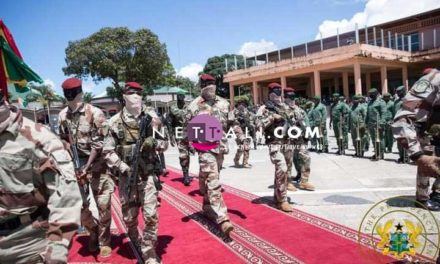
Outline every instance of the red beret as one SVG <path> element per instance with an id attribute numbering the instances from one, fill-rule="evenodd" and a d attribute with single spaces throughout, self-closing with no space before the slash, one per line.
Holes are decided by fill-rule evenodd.
<path id="1" fill-rule="evenodd" d="M 427 68 L 423 70 L 423 75 L 429 74 L 433 69 L 434 68 Z"/>
<path id="2" fill-rule="evenodd" d="M 295 90 L 294 89 L 290 87 L 286 87 L 284 90 L 284 92 L 295 92 Z"/>
<path id="3" fill-rule="evenodd" d="M 275 83 L 270 83 L 268 86 L 269 89 L 280 88 L 281 88 L 281 85 L 278 83 L 273 82 Z"/>
<path id="4" fill-rule="evenodd" d="M 142 90 L 143 89 L 141 85 L 139 83 L 135 82 L 129 82 L 125 83 L 125 89 L 131 89 L 129 88 L 138 89 Z"/>
<path id="5" fill-rule="evenodd" d="M 215 81 L 215 78 L 209 74 L 202 74 L 200 77 L 201 80 L 206 81 Z"/>
<path id="6" fill-rule="evenodd" d="M 77 88 L 82 86 L 82 81 L 80 79 L 76 78 L 68 78 L 62 83 L 62 87 L 65 91 L 66 90 Z"/>

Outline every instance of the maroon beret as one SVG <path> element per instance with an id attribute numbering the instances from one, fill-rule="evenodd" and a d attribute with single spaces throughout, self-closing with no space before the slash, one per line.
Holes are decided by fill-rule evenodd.
<path id="1" fill-rule="evenodd" d="M 273 82 L 275 83 L 270 83 L 268 86 L 269 89 L 281 88 L 281 85 L 278 83 L 277 83 Z"/>
<path id="2" fill-rule="evenodd" d="M 126 90 L 131 88 L 135 89 L 139 89 L 141 90 L 143 89 L 141 85 L 139 83 L 135 82 L 129 82 L 125 83 L 125 88 Z"/>
<path id="3" fill-rule="evenodd" d="M 427 68 L 423 70 L 423 75 L 429 74 L 433 69 L 434 68 Z"/>
<path id="4" fill-rule="evenodd" d="M 215 81 L 215 78 L 209 74 L 202 74 L 200 77 L 201 80 L 204 81 Z"/>
<path id="5" fill-rule="evenodd" d="M 62 88 L 65 90 L 74 89 L 82 86 L 82 81 L 80 79 L 76 78 L 67 78 L 62 84 Z"/>
<path id="6" fill-rule="evenodd" d="M 290 87 L 286 87 L 284 90 L 284 92 L 287 92 L 285 93 L 290 92 L 295 92 L 295 89 Z"/>

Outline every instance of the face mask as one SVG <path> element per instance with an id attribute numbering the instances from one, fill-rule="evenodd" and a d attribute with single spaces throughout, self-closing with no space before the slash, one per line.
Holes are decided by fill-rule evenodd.
<path id="1" fill-rule="evenodd" d="M 269 98 L 272 102 L 276 104 L 281 104 L 282 102 L 282 98 L 280 94 L 279 96 L 274 93 L 270 93 Z"/>
<path id="2" fill-rule="evenodd" d="M 124 93 L 123 98 L 125 102 L 125 107 L 127 108 L 128 112 L 132 114 L 133 116 L 137 117 L 141 114 L 142 108 L 142 96 L 141 96 L 137 94 L 131 94 L 129 95 L 125 94 Z"/>
<path id="3" fill-rule="evenodd" d="M 79 87 L 78 88 L 66 90 L 64 90 L 64 95 L 67 101 L 69 101 L 69 102 L 74 100 L 79 96 L 77 95 L 82 94 L 82 89 L 83 88 Z"/>
<path id="4" fill-rule="evenodd" d="M 202 87 L 201 94 L 202 98 L 208 101 L 214 100 L 216 96 L 215 92 L 216 90 L 216 86 L 214 85 L 209 85 L 203 88 Z"/>
<path id="5" fill-rule="evenodd" d="M 78 94 L 71 100 L 68 100 L 67 104 L 72 111 L 76 111 L 77 109 L 81 104 L 82 102 L 82 98 L 83 94 L 82 92 Z"/>
<path id="6" fill-rule="evenodd" d="M 376 99 L 377 95 L 376 93 L 371 93 L 370 95 L 369 93 L 369 98 L 373 100 Z"/>

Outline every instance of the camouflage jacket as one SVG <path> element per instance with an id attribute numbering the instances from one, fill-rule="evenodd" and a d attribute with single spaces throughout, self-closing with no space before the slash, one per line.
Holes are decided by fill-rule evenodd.
<path id="1" fill-rule="evenodd" d="M 66 263 L 69 244 L 80 222 L 80 215 L 82 202 L 71 159 L 69 154 L 65 149 L 62 142 L 51 132 L 42 126 L 22 116 L 20 111 L 11 106 L 11 115 L 1 127 L 6 127 L 0 133 L 0 223 L 16 216 L 26 216 L 38 210 L 47 212 L 42 214 L 47 217 L 48 225 L 47 237 L 49 241 L 48 252 L 53 252 L 45 259 L 55 259 Z"/>
<path id="2" fill-rule="evenodd" d="M 310 125 L 315 127 L 316 126 L 321 126 L 325 127 L 327 118 L 327 111 L 325 106 L 321 103 L 320 103 L 316 105 L 312 108 L 312 109 L 309 116 Z"/>
<path id="3" fill-rule="evenodd" d="M 440 71 L 433 69 L 430 73 L 420 78 L 411 88 L 402 100 L 402 106 L 397 112 L 394 118 L 393 129 L 393 135 L 408 151 L 409 156 L 424 151 L 424 147 L 428 145 L 430 141 L 435 145 L 439 146 L 440 134 Z"/>
<path id="4" fill-rule="evenodd" d="M 343 122 L 346 126 L 346 122 L 347 122 L 350 110 L 349 106 L 346 103 L 338 101 L 337 103 L 332 105 L 331 112 L 331 122 L 336 123 Z M 342 121 L 341 119 L 342 117 Z"/>
<path id="5" fill-rule="evenodd" d="M 349 129 L 355 129 L 358 127 L 365 127 L 365 122 L 366 118 L 367 110 L 363 105 L 359 103 L 358 105 L 353 105 L 350 112 L 349 121 Z"/>
<path id="6" fill-rule="evenodd" d="M 385 119 L 386 113 L 386 106 L 385 102 L 380 98 L 376 98 L 378 99 L 372 100 L 368 103 L 367 112 L 366 123 L 370 128 L 374 128 L 377 124 L 380 126 L 384 125 L 386 123 Z"/>
<path id="7" fill-rule="evenodd" d="M 230 113 L 230 105 L 228 101 L 217 95 L 213 103 L 209 103 L 200 96 L 192 101 L 188 106 L 188 110 L 186 120 L 188 122 L 194 117 L 200 114 L 208 114 L 217 118 L 220 122 L 222 124 L 224 133 L 227 133 L 229 126 L 228 125 L 233 117 Z M 219 147 L 209 150 L 213 153 L 218 153 L 222 152 L 227 153 L 228 151 L 227 141 L 223 139 L 220 143 Z"/>
<path id="8" fill-rule="evenodd" d="M 175 129 L 180 126 L 182 129 L 181 137 L 183 139 L 187 137 L 186 134 L 185 124 L 187 123 L 186 116 L 187 118 L 187 104 L 185 104 L 183 108 L 180 108 L 176 105 L 172 105 L 170 108 L 169 116 L 168 116 L 171 126 L 173 130 L 171 133 L 175 133 Z"/>
<path id="9" fill-rule="evenodd" d="M 269 110 L 266 105 L 262 105 L 257 112 L 256 118 L 256 122 L 257 128 L 263 128 L 265 138 L 267 143 L 272 144 L 288 144 L 287 130 L 290 122 L 291 124 L 294 117 L 293 118 L 293 113 L 288 105 L 284 103 L 280 103 L 282 104 L 276 105 L 276 110 Z M 279 127 L 283 127 L 284 137 L 280 138 L 275 135 L 275 130 Z M 275 120 L 275 113 L 283 116 L 284 120 Z"/>
<path id="10" fill-rule="evenodd" d="M 104 141 L 103 154 L 109 168 L 114 170 L 115 169 L 122 173 L 129 169 L 130 163 L 130 158 L 133 154 L 134 146 L 139 136 L 139 125 L 140 117 L 136 118 L 124 108 L 109 120 L 109 132 Z M 148 175 L 154 172 L 159 164 L 157 158 L 156 151 L 165 151 L 168 145 L 164 135 L 159 134 L 165 131 L 162 128 L 162 123 L 160 119 L 153 108 L 144 106 L 142 111 L 144 115 L 148 115 L 152 117 L 152 121 L 148 130 L 147 137 L 144 141 L 141 153 L 142 157 L 140 167 L 140 175 Z M 158 132 L 153 137 L 153 129 Z"/>
<path id="11" fill-rule="evenodd" d="M 106 119 L 104 113 L 98 108 L 90 104 L 83 104 L 76 112 L 72 112 L 69 107 L 64 108 L 59 114 L 59 130 L 61 139 L 69 141 L 69 135 L 71 132 L 72 140 L 78 145 L 78 154 L 82 157 L 86 157 L 90 155 L 92 149 L 96 149 L 100 152 L 102 150 L 104 138 L 108 130 Z"/>
<path id="12" fill-rule="evenodd" d="M 391 100 L 387 102 L 383 101 L 385 102 L 386 109 L 384 117 L 386 123 L 390 123 L 392 121 L 394 114 L 394 101 Z"/>
<path id="13" fill-rule="evenodd" d="M 393 114 L 393 118 L 394 118 L 396 114 L 400 109 L 402 105 L 403 100 L 401 98 L 397 98 L 394 102 Z"/>

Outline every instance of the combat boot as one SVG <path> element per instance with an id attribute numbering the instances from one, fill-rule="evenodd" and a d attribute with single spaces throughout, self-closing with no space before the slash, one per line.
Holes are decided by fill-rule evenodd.
<path id="1" fill-rule="evenodd" d="M 234 166 L 238 168 L 239 166 L 240 168 L 240 164 L 238 159 L 234 158 Z"/>
<path id="2" fill-rule="evenodd" d="M 184 171 L 183 174 L 183 183 L 185 186 L 189 186 L 192 181 L 192 177 L 190 177 L 188 171 Z"/>
<path id="3" fill-rule="evenodd" d="M 440 193 L 434 192 L 433 191 L 430 195 L 430 200 L 440 204 Z"/>
<path id="4" fill-rule="evenodd" d="M 98 236 L 98 228 L 95 228 L 91 230 L 89 236 L 88 248 L 89 252 L 94 252 L 98 251 L 99 247 Z"/>
<path id="5" fill-rule="evenodd" d="M 291 181 L 300 182 L 301 178 L 301 174 L 297 174 L 297 176 L 292 179 L 293 180 Z"/>
<path id="6" fill-rule="evenodd" d="M 311 184 L 308 182 L 301 181 L 299 184 L 299 188 L 302 189 L 310 191 L 314 191 L 315 189 L 315 187 Z"/>
<path id="7" fill-rule="evenodd" d="M 243 163 L 243 168 L 252 168 L 252 165 L 248 163 L 244 164 Z"/>
<path id="8" fill-rule="evenodd" d="M 290 204 L 286 201 L 282 202 L 280 202 L 277 204 L 277 208 L 284 212 L 292 212 L 293 210 L 293 209 Z"/>
<path id="9" fill-rule="evenodd" d="M 290 191 L 297 191 L 297 189 L 290 181 L 287 185 L 287 190 Z"/>
<path id="10" fill-rule="evenodd" d="M 423 201 L 419 201 L 419 199 L 415 204 L 416 207 L 431 211 L 440 211 L 440 205 L 436 202 L 432 200 Z"/>
<path id="11" fill-rule="evenodd" d="M 99 257 L 103 258 L 107 258 L 111 256 L 112 252 L 112 251 L 111 247 L 107 246 L 103 246 L 99 248 L 101 249 L 100 250 Z"/>
<path id="12" fill-rule="evenodd" d="M 226 234 L 224 235 L 228 237 L 230 236 L 230 232 L 232 232 L 234 228 L 230 221 L 228 220 L 226 221 L 225 221 L 220 224 L 220 228 L 223 233 L 224 234 Z"/>

